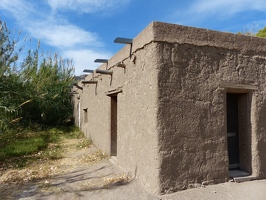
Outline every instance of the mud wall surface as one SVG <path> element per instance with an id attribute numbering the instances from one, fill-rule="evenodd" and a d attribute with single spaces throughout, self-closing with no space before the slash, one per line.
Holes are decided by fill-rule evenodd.
<path id="1" fill-rule="evenodd" d="M 95 145 L 111 156 L 111 135 L 112 127 L 111 102 L 112 96 L 116 96 L 117 118 L 116 130 L 117 136 L 117 150 L 116 154 L 117 162 L 125 171 L 135 175 L 142 185 L 154 193 L 167 193 L 192 187 L 196 183 L 203 184 L 225 182 L 229 179 L 228 168 L 226 102 L 226 93 L 241 93 L 246 101 L 241 101 L 240 105 L 244 105 L 243 113 L 247 116 L 241 118 L 245 123 L 243 130 L 244 135 L 239 148 L 245 149 L 242 157 L 251 174 L 258 178 L 266 178 L 266 146 L 266 97 L 265 81 L 266 69 L 266 40 L 259 38 L 194 28 L 158 22 L 153 22 L 134 39 L 132 45 L 126 45 L 105 64 L 101 65 L 98 69 L 112 71 L 112 75 L 101 74 L 95 72 L 87 76 L 85 81 L 97 81 L 97 84 L 78 83 L 84 89 L 79 91 L 80 99 L 81 129 L 87 137 L 92 139 Z M 125 67 L 117 66 L 122 62 Z M 76 102 L 74 108 L 78 108 Z M 77 110 L 74 117 L 77 118 Z M 250 148 L 245 148 L 248 144 Z"/>
<path id="2" fill-rule="evenodd" d="M 126 172 L 130 172 L 149 190 L 156 192 L 159 190 L 158 151 L 157 114 L 157 69 L 156 67 L 157 59 L 154 52 L 155 44 L 151 43 L 142 48 L 137 48 L 130 57 L 130 50 L 128 46 L 108 61 L 108 64 L 103 64 L 99 69 L 104 70 L 112 71 L 113 75 L 108 75 L 96 73 L 87 76 L 85 81 L 94 80 L 98 84 L 84 84 L 82 94 L 80 99 L 81 103 L 81 109 L 83 113 L 83 120 L 81 128 L 88 138 L 91 138 L 98 147 L 108 154 L 112 156 L 111 147 L 111 100 L 112 96 L 117 96 L 117 164 L 121 166 Z M 115 65 L 123 61 L 125 68 Z"/>
<path id="3" fill-rule="evenodd" d="M 250 143 L 250 163 L 252 175 L 260 178 L 265 177 L 265 142 L 266 137 L 265 128 L 266 106 L 265 91 L 266 57 L 265 50 L 266 40 L 262 39 L 212 31 L 159 23 L 154 24 L 155 39 L 158 45 L 157 50 L 159 71 L 158 80 L 158 119 L 159 139 L 159 149 L 161 160 L 160 180 L 162 193 L 167 193 L 192 187 L 196 183 L 203 184 L 225 182 L 229 179 L 228 170 L 226 104 L 226 93 L 246 93 L 248 97 L 247 104 L 247 113 L 245 134 L 249 136 L 245 143 Z"/>

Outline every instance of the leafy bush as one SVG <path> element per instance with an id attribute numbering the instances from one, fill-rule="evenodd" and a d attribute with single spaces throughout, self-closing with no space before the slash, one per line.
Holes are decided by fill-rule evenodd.
<path id="1" fill-rule="evenodd" d="M 16 45 L 18 40 L 14 40 L 5 23 L 0 20 L 0 134 L 9 128 L 13 128 L 15 124 L 28 125 L 37 123 L 46 126 L 62 125 L 67 120 L 71 119 L 72 113 L 72 109 L 71 100 L 68 94 L 69 90 L 67 87 L 71 84 L 74 78 L 74 68 L 72 62 L 67 60 L 64 60 L 56 54 L 52 57 L 51 55 L 45 56 L 40 51 L 40 41 L 36 50 L 30 51 L 22 63 L 17 63 L 22 48 L 17 49 Z"/>
<path id="2" fill-rule="evenodd" d="M 259 31 L 256 35 L 256 36 L 266 38 L 266 27 L 263 29 L 259 30 Z"/>

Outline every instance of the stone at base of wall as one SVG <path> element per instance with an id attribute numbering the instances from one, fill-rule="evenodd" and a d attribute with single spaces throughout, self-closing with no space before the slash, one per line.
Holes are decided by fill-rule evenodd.
<path id="1" fill-rule="evenodd" d="M 252 176 L 238 177 L 233 178 L 234 182 L 241 183 L 242 182 L 251 181 L 256 179 L 256 177 L 255 177 L 251 175 Z"/>
<path id="2" fill-rule="evenodd" d="M 117 157 L 115 156 L 111 156 L 109 160 L 113 165 L 117 165 Z"/>

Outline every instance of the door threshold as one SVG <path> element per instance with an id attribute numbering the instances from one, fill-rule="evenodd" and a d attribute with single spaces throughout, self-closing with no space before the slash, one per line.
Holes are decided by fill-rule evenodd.
<path id="1" fill-rule="evenodd" d="M 111 156 L 109 159 L 110 162 L 114 165 L 118 164 L 117 163 L 117 157 L 115 156 Z"/>
<path id="2" fill-rule="evenodd" d="M 241 182 L 250 181 L 255 179 L 257 178 L 251 175 L 250 174 L 250 173 L 244 171 L 238 170 L 229 170 L 229 174 L 230 178 L 231 178 L 235 181 L 234 182 L 240 183 Z"/>

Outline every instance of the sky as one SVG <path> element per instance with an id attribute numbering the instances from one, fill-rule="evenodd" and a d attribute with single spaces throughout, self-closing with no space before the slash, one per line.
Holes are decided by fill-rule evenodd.
<path id="1" fill-rule="evenodd" d="M 214 30 L 233 33 L 249 31 L 258 31 L 266 26 L 266 5 L 265 0 L 0 0 L 0 20 L 6 22 L 7 26 L 12 32 L 17 33 L 21 30 L 24 37 L 30 38 L 31 42 L 26 44 L 26 48 L 35 50 L 40 39 L 42 50 L 46 53 L 56 53 L 65 59 L 73 59 L 76 75 L 81 75 L 84 69 L 96 69 L 99 65 L 93 61 L 98 58 L 107 59 L 111 57 L 124 46 L 119 44 L 113 42 L 116 37 L 134 38 L 149 24 L 153 21 L 158 21 Z"/>

